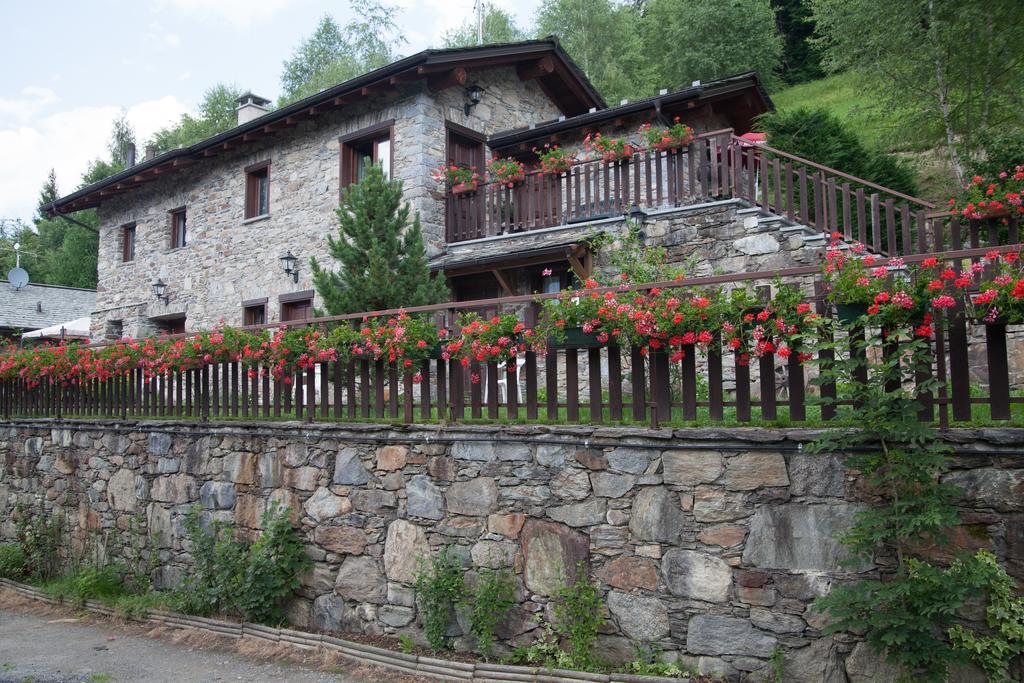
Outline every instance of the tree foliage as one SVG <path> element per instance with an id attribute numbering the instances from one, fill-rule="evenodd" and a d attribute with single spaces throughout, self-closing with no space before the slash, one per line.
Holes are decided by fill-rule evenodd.
<path id="1" fill-rule="evenodd" d="M 237 99 L 242 93 L 241 89 L 232 84 L 218 83 L 206 91 L 195 115 L 187 113 L 183 115 L 177 124 L 166 127 L 156 132 L 148 143 L 154 145 L 158 154 L 181 147 L 188 146 L 234 127 L 237 122 Z"/>
<path id="2" fill-rule="evenodd" d="M 913 171 L 897 157 L 864 145 L 853 131 L 836 116 L 825 109 L 797 109 L 771 113 L 760 117 L 758 126 L 768 134 L 769 144 L 776 148 L 843 171 L 906 194 L 915 195 L 918 190 Z"/>
<path id="3" fill-rule="evenodd" d="M 488 44 L 513 42 L 525 39 L 528 34 L 517 26 L 511 14 L 489 2 L 484 3 L 482 27 L 483 43 Z M 443 39 L 444 46 L 448 48 L 469 47 L 477 45 L 477 25 L 475 17 L 463 22 L 460 26 L 445 33 Z"/>
<path id="4" fill-rule="evenodd" d="M 438 303 L 447 299 L 447 289 L 443 280 L 430 275 L 418 214 L 409 222 L 410 206 L 402 201 L 402 182 L 395 180 L 386 180 L 380 167 L 375 165 L 369 168 L 363 180 L 346 189 L 337 213 L 340 224 L 339 237 L 327 237 L 329 251 L 339 265 L 338 271 L 328 270 L 312 258 L 310 264 L 316 289 L 323 299 L 327 313 L 332 315 Z"/>
<path id="5" fill-rule="evenodd" d="M 278 105 L 288 104 L 387 64 L 398 58 L 397 47 L 405 42 L 396 23 L 398 8 L 372 0 L 352 0 L 351 5 L 355 18 L 342 28 L 329 14 L 322 17 L 312 35 L 301 43 L 290 58 L 284 61 L 281 82 L 283 91 Z"/>
<path id="6" fill-rule="evenodd" d="M 821 78 L 825 73 L 821 65 L 821 55 L 817 47 L 810 42 L 814 29 L 813 18 L 810 9 L 804 0 L 772 0 L 771 4 L 776 13 L 776 22 L 783 39 L 782 65 L 780 71 L 780 79 L 788 85 L 796 84 Z"/>
<path id="7" fill-rule="evenodd" d="M 982 153 L 980 133 L 1016 125 L 1024 119 L 1018 75 L 1024 62 L 1024 41 L 1020 41 L 1020 28 L 1024 23 L 1024 3 L 1014 0 L 809 0 L 816 26 L 816 43 L 823 50 L 825 67 L 832 72 L 854 68 L 866 75 L 867 96 L 873 96 L 899 117 L 902 137 L 927 143 L 943 140 L 958 180 L 963 182 L 965 161 Z"/>

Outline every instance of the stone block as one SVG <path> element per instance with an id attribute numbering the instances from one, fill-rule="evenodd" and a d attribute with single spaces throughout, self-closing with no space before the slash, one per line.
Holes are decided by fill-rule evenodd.
<path id="1" fill-rule="evenodd" d="M 238 497 L 235 507 L 235 521 L 238 526 L 251 529 L 258 529 L 262 528 L 261 522 L 265 507 L 265 503 L 263 499 L 257 496 L 251 495 L 242 495 Z"/>
<path id="2" fill-rule="evenodd" d="M 738 455 L 727 459 L 724 481 L 726 489 L 737 491 L 749 491 L 764 487 L 774 487 L 789 486 L 789 480 L 784 457 L 779 453 L 769 453 L 755 452 Z"/>
<path id="3" fill-rule="evenodd" d="M 622 633 L 634 641 L 645 643 L 655 642 L 669 635 L 670 628 L 667 608 L 659 598 L 635 595 L 613 590 L 607 595 L 607 607 L 616 620 Z"/>
<path id="4" fill-rule="evenodd" d="M 409 479 L 405 487 L 407 499 L 407 512 L 409 516 L 436 520 L 440 520 L 444 515 L 444 498 L 439 488 L 426 475 L 415 475 Z"/>
<path id="5" fill-rule="evenodd" d="M 408 451 L 407 447 L 399 445 L 388 445 L 378 449 L 376 454 L 377 462 L 377 468 L 386 471 L 396 471 L 405 467 L 407 461 Z"/>
<path id="6" fill-rule="evenodd" d="M 281 460 L 276 453 L 264 453 L 259 456 L 259 485 L 265 488 L 275 488 L 281 486 L 282 478 L 282 467 Z"/>
<path id="7" fill-rule="evenodd" d="M 475 566 L 495 569 L 513 567 L 516 550 L 516 545 L 509 541 L 493 541 L 483 540 L 473 545 L 471 549 L 471 558 Z"/>
<path id="8" fill-rule="evenodd" d="M 361 626 L 359 618 L 354 609 L 348 606 L 343 598 L 332 594 L 326 594 L 314 599 L 311 617 L 313 628 L 321 631 L 334 632 L 358 630 Z"/>
<path id="9" fill-rule="evenodd" d="M 789 459 L 789 474 L 791 482 L 791 492 L 793 496 L 805 497 L 842 497 L 844 493 L 845 479 L 845 469 L 841 456 L 825 454 L 790 454 Z"/>
<path id="10" fill-rule="evenodd" d="M 354 448 L 344 448 L 337 453 L 335 461 L 335 468 L 332 482 L 337 485 L 362 485 L 369 482 L 370 476 L 360 458 L 358 450 Z"/>
<path id="11" fill-rule="evenodd" d="M 607 470 L 609 466 L 607 457 L 599 451 L 592 449 L 580 449 L 575 451 L 574 457 L 576 461 L 588 469 L 595 471 Z"/>
<path id="12" fill-rule="evenodd" d="M 377 604 L 385 603 L 387 588 L 387 582 L 377 566 L 377 562 L 374 558 L 365 556 L 349 556 L 342 563 L 335 581 L 334 592 L 346 599 Z"/>
<path id="13" fill-rule="evenodd" d="M 700 542 L 706 545 L 713 545 L 725 548 L 733 547 L 741 543 L 746 536 L 747 528 L 742 526 L 727 524 L 723 524 L 708 528 L 701 532 L 697 537 Z"/>
<path id="14" fill-rule="evenodd" d="M 418 558 L 429 558 L 429 548 L 425 534 L 422 528 L 404 520 L 394 520 L 388 527 L 383 557 L 386 575 L 389 579 L 403 583 L 413 583 L 415 576 Z"/>
<path id="15" fill-rule="evenodd" d="M 647 468 L 650 462 L 651 458 L 657 452 L 643 449 L 624 447 L 620 447 L 612 450 L 606 457 L 610 469 L 614 471 L 623 472 L 629 474 L 642 474 Z"/>
<path id="16" fill-rule="evenodd" d="M 751 608 L 749 615 L 750 621 L 754 626 L 763 630 L 781 634 L 801 634 L 806 627 L 805 621 L 798 616 L 757 608 Z"/>
<path id="17" fill-rule="evenodd" d="M 448 489 L 445 496 L 449 513 L 462 515 L 479 516 L 486 515 L 494 511 L 497 506 L 498 498 L 498 489 L 494 479 L 489 477 L 480 477 L 467 481 L 454 483 Z"/>
<path id="18" fill-rule="evenodd" d="M 304 504 L 304 512 L 317 522 L 322 523 L 352 511 L 352 503 L 346 498 L 336 495 L 326 488 L 319 488 Z"/>
<path id="19" fill-rule="evenodd" d="M 431 457 L 427 462 L 427 472 L 433 479 L 444 481 L 451 481 L 456 478 L 458 470 L 456 460 L 450 457 Z"/>
<path id="20" fill-rule="evenodd" d="M 200 489 L 199 495 L 201 505 L 208 510 L 225 510 L 230 509 L 234 506 L 236 499 L 236 492 L 234 484 L 229 482 L 217 482 L 207 481 Z"/>
<path id="21" fill-rule="evenodd" d="M 761 568 L 814 571 L 830 571 L 839 569 L 842 562 L 853 558 L 848 549 L 839 540 L 849 528 L 859 507 L 851 504 L 785 504 L 760 506 L 751 521 L 750 534 L 743 553 L 743 563 Z"/>
<path id="22" fill-rule="evenodd" d="M 139 499 L 138 492 L 139 486 L 145 484 L 144 480 L 136 475 L 132 470 L 125 468 L 117 471 L 110 479 L 107 484 L 107 501 L 114 510 L 130 512 L 136 511 Z"/>
<path id="23" fill-rule="evenodd" d="M 664 487 L 649 487 L 640 491 L 634 498 L 629 528 L 634 537 L 641 541 L 653 541 L 673 543 L 679 539 L 684 521 L 684 514 L 679 506 L 677 497 Z"/>
<path id="24" fill-rule="evenodd" d="M 320 525 L 313 530 L 313 538 L 314 542 L 329 552 L 338 554 L 359 555 L 363 554 L 367 541 L 365 532 L 357 528 L 346 526 L 337 527 Z"/>
<path id="25" fill-rule="evenodd" d="M 576 580 L 578 563 L 587 563 L 589 556 L 589 544 L 586 536 L 564 525 L 550 522 L 531 520 L 526 521 L 520 538 L 524 561 L 524 582 L 529 590 L 540 595 L 550 596 L 556 594 L 559 588 L 566 582 L 572 583 Z"/>
<path id="26" fill-rule="evenodd" d="M 599 499 L 593 498 L 584 502 L 548 508 L 547 513 L 550 518 L 573 527 L 580 527 L 597 525 L 604 522 L 606 509 L 606 501 Z"/>
<path id="27" fill-rule="evenodd" d="M 311 491 L 315 489 L 321 472 L 318 468 L 310 466 L 304 466 L 284 470 L 284 482 L 287 487 L 302 491 Z"/>
<path id="28" fill-rule="evenodd" d="M 732 581 L 732 570 L 727 563 L 720 558 L 696 551 L 677 548 L 672 548 L 662 556 L 661 567 L 662 577 L 669 591 L 676 596 L 716 603 L 721 603 L 727 601 Z M 719 654 L 713 652 L 705 654 Z"/>
<path id="29" fill-rule="evenodd" d="M 390 605 L 383 605 L 378 609 L 377 614 L 379 620 L 386 625 L 394 627 L 402 627 L 412 622 L 416 612 L 410 607 Z"/>
<path id="30" fill-rule="evenodd" d="M 570 500 L 584 500 L 590 493 L 591 487 L 589 475 L 585 470 L 572 467 L 568 467 L 559 471 L 551 480 L 551 488 L 557 497 Z"/>
<path id="31" fill-rule="evenodd" d="M 753 506 L 748 505 L 743 494 L 726 492 L 720 489 L 709 487 L 699 487 L 694 495 L 693 510 L 694 518 L 699 522 L 727 522 L 749 517 L 753 512 Z"/>
<path id="32" fill-rule="evenodd" d="M 664 452 L 662 456 L 664 481 L 670 484 L 692 485 L 714 482 L 723 472 L 722 456 L 718 451 L 695 450 L 672 450 Z"/>
<path id="33" fill-rule="evenodd" d="M 230 480 L 238 484 L 250 485 L 259 483 L 259 465 L 257 457 L 253 454 L 249 453 L 232 453 L 225 457 L 224 461 L 224 465 Z"/>
<path id="34" fill-rule="evenodd" d="M 512 513 L 510 514 L 493 514 L 488 516 L 488 531 L 491 533 L 499 534 L 511 539 L 517 539 L 527 516 L 521 513 Z"/>
<path id="35" fill-rule="evenodd" d="M 616 558 L 606 564 L 597 571 L 597 577 L 607 585 L 624 590 L 641 589 L 653 591 L 657 588 L 658 580 L 657 564 L 649 558 L 626 556 Z"/>
<path id="36" fill-rule="evenodd" d="M 537 446 L 535 456 L 535 460 L 538 465 L 549 467 L 560 467 L 566 463 L 568 447 L 564 446 L 548 444 L 542 444 Z"/>
<path id="37" fill-rule="evenodd" d="M 453 444 L 451 450 L 452 457 L 458 460 L 463 460 L 485 462 L 491 462 L 497 460 L 494 443 L 490 441 L 461 441 Z"/>
<path id="38" fill-rule="evenodd" d="M 617 474 L 609 472 L 595 472 L 590 475 L 591 485 L 595 496 L 617 499 L 622 497 L 632 489 L 636 481 L 636 477 L 632 475 Z"/>
<path id="39" fill-rule="evenodd" d="M 171 434 L 163 432 L 150 432 L 147 437 L 147 453 L 158 456 L 165 456 L 170 452 L 172 445 L 172 438 Z"/>
<path id="40" fill-rule="evenodd" d="M 984 505 L 1000 512 L 1017 512 L 1024 511 L 1024 469 L 998 469 L 985 467 L 967 470 L 960 470 L 949 473 L 943 478 L 944 482 L 958 487 L 960 491 L 960 499 L 966 502 L 977 501 L 984 501 Z"/>
<path id="41" fill-rule="evenodd" d="M 349 497 L 354 509 L 364 512 L 377 513 L 382 513 L 397 506 L 397 496 L 395 492 L 378 489 L 364 490 L 366 489 L 358 489 L 352 491 Z"/>
<path id="42" fill-rule="evenodd" d="M 702 614 L 697 614 L 689 620 L 687 629 L 686 650 L 691 653 L 710 655 L 739 655 L 763 658 L 770 657 L 777 642 L 775 638 L 755 629 L 748 620 L 740 618 Z"/>

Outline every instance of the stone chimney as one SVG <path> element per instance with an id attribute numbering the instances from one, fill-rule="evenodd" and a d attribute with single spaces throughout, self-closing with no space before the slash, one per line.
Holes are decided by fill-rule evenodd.
<path id="1" fill-rule="evenodd" d="M 237 124 L 241 125 L 257 118 L 269 112 L 268 104 L 270 100 L 257 96 L 250 92 L 247 92 L 236 99 L 237 105 Z"/>
<path id="2" fill-rule="evenodd" d="M 136 148 L 135 144 L 131 142 L 127 144 L 127 152 L 126 167 L 131 168 L 136 164 Z"/>
<path id="3" fill-rule="evenodd" d="M 145 155 L 144 160 L 148 161 L 153 158 L 157 155 L 157 149 L 155 145 L 150 144 L 145 147 Z"/>

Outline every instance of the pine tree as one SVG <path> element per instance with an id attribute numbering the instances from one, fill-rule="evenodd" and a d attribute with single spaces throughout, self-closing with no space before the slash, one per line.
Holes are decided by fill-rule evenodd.
<path id="1" fill-rule="evenodd" d="M 330 255 L 340 264 L 337 271 L 328 270 L 311 257 L 310 264 L 316 289 L 322 298 L 327 313 L 331 315 L 433 304 L 447 300 L 448 292 L 443 279 L 431 277 L 418 214 L 409 223 L 410 205 L 402 202 L 402 181 L 386 180 L 380 167 L 375 165 L 368 168 L 362 181 L 351 186 L 345 191 L 338 212 L 340 226 L 338 238 L 327 236 Z"/>

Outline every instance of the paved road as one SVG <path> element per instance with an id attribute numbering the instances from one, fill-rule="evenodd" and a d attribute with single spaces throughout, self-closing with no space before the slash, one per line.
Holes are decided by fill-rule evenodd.
<path id="1" fill-rule="evenodd" d="M 361 683 L 379 678 L 312 670 L 282 662 L 270 663 L 232 652 L 196 648 L 134 634 L 128 629 L 102 623 L 89 623 L 58 615 L 39 616 L 0 609 L 0 683 L 167 683 L 249 681 L 285 681 L 289 683 Z"/>

